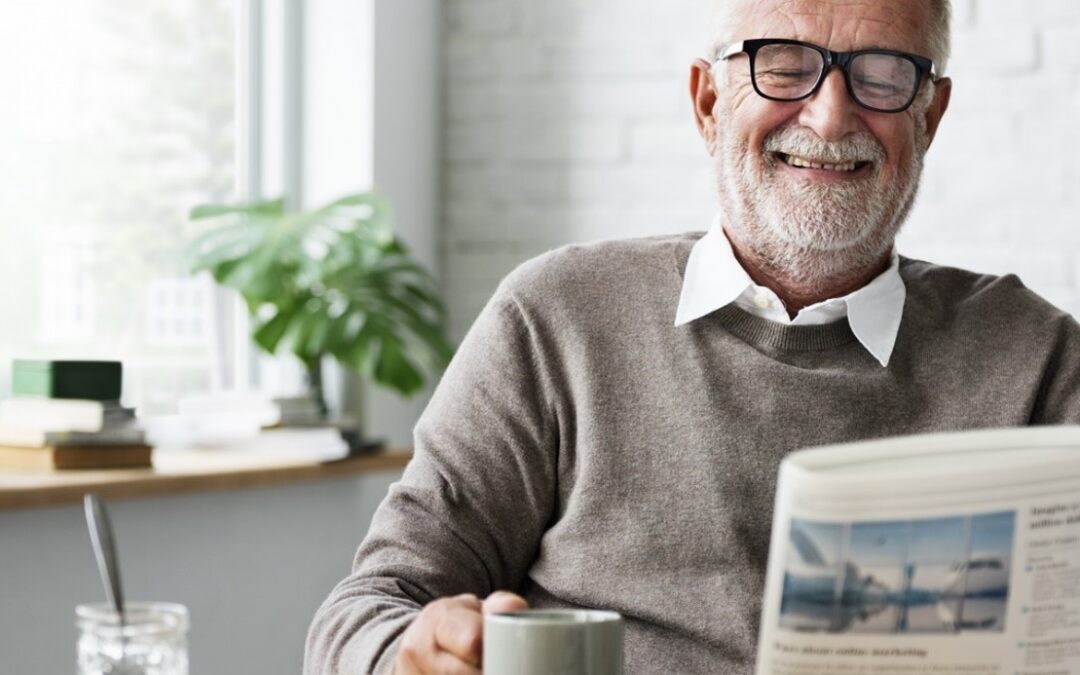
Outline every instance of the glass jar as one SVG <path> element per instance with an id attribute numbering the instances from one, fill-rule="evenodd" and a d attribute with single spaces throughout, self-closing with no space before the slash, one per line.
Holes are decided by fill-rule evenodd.
<path id="1" fill-rule="evenodd" d="M 130 602 L 125 605 L 125 624 L 121 627 L 118 614 L 106 603 L 85 604 L 76 606 L 76 624 L 79 629 L 78 648 L 78 675 L 188 675 L 187 633 L 189 626 L 188 611 L 183 605 L 157 602 Z"/>

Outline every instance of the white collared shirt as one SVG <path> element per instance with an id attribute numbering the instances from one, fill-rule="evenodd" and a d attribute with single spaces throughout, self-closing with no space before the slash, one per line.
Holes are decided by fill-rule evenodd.
<path id="1" fill-rule="evenodd" d="M 738 261 L 717 217 L 707 233 L 693 246 L 687 262 L 675 324 L 681 326 L 713 312 L 733 302 L 740 308 L 756 316 L 787 325 L 823 325 L 847 317 L 852 330 L 858 340 L 884 367 L 889 363 L 899 329 L 907 291 L 899 272 L 899 258 L 894 248 L 889 268 L 863 287 L 843 297 L 829 299 L 804 308 L 791 320 L 782 301 L 771 289 L 755 284 Z"/>

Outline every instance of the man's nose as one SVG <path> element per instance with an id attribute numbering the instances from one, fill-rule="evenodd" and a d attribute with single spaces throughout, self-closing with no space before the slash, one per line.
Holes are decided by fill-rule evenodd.
<path id="1" fill-rule="evenodd" d="M 847 90 L 843 73 L 839 67 L 832 67 L 826 75 L 825 79 L 815 94 L 805 101 L 800 116 L 800 124 L 814 131 L 822 140 L 829 141 L 839 140 L 848 134 L 858 130 L 857 108 L 858 104 L 852 100 Z"/>

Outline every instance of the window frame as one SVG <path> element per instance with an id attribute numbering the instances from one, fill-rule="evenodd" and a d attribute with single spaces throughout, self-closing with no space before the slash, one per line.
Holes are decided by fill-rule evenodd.
<path id="1" fill-rule="evenodd" d="M 262 0 L 237 0 L 236 94 L 237 98 L 236 200 L 244 203 L 280 195 L 291 208 L 300 205 L 303 192 L 304 14 L 302 0 L 285 0 L 267 3 Z M 232 292 L 218 286 L 218 297 L 222 307 L 227 307 L 229 331 L 230 371 L 223 380 L 224 389 L 269 391 L 268 381 L 277 380 L 275 389 L 293 390 L 303 385 L 302 369 L 285 358 L 261 354 L 251 339 L 251 321 L 246 305 Z"/>

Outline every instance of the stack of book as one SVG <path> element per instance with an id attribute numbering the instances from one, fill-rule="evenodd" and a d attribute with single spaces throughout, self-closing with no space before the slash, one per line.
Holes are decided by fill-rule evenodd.
<path id="1" fill-rule="evenodd" d="M 279 425 L 285 427 L 320 427 L 328 425 L 325 414 L 320 408 L 312 396 L 297 396 L 295 397 L 281 397 L 273 399 L 280 411 Z"/>
<path id="2" fill-rule="evenodd" d="M 0 402 L 0 467 L 64 469 L 151 467 L 151 449 L 132 409 L 119 404 L 121 373 L 119 362 L 57 361 L 17 361 L 13 365 L 13 396 Z"/>

